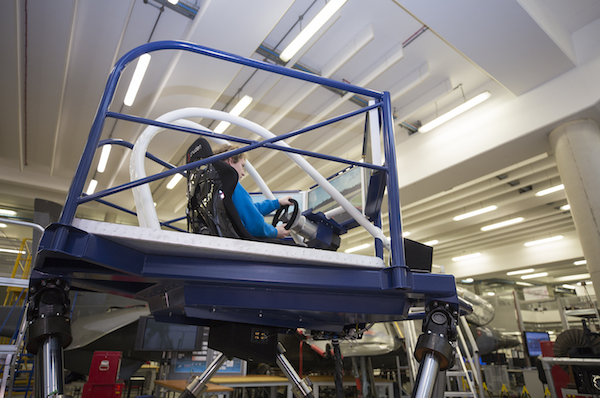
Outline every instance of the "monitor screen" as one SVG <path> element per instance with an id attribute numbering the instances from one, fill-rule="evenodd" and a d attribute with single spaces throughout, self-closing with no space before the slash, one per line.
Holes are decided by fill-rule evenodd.
<path id="1" fill-rule="evenodd" d="M 531 332 L 525 331 L 525 339 L 527 350 L 529 356 L 536 357 L 542 355 L 541 347 L 540 342 L 543 341 L 550 341 L 549 333 L 545 332 Z"/>
<path id="2" fill-rule="evenodd" d="M 136 350 L 147 351 L 196 351 L 201 347 L 204 336 L 204 327 L 199 326 L 173 323 L 158 322 L 152 317 L 140 317 L 137 334 L 136 343 Z"/>

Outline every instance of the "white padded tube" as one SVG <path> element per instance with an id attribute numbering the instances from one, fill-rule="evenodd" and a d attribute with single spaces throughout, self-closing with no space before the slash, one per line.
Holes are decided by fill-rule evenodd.
<path id="1" fill-rule="evenodd" d="M 385 248 L 389 250 L 391 242 L 383 234 L 381 229 L 373 225 L 336 189 L 309 163 L 300 155 L 286 152 L 287 156 L 295 162 L 319 185 L 338 203 L 345 209 L 347 213 L 369 232 L 372 236 L 381 240 Z M 199 108 L 184 108 L 161 115 L 156 121 L 169 123 L 170 121 L 192 117 L 203 117 L 219 120 L 223 120 L 247 129 L 266 139 L 276 137 L 276 135 L 259 125 L 241 117 L 232 115 L 226 112 L 211 109 Z M 138 218 L 142 227 L 160 229 L 150 190 L 148 183 L 134 189 L 134 197 L 138 211 Z M 145 177 L 144 164 L 144 158 L 149 142 L 160 129 L 154 126 L 148 126 L 136 141 L 130 162 L 130 173 L 132 180 Z M 277 144 L 284 147 L 290 147 L 287 143 L 281 141 Z"/>

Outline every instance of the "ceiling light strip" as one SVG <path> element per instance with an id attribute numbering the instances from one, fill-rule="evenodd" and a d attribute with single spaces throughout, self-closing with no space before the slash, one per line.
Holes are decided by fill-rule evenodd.
<path id="1" fill-rule="evenodd" d="M 86 190 L 86 194 L 89 195 L 93 194 L 97 186 L 98 182 L 97 180 L 93 179 L 89 181 L 88 189 Z"/>
<path id="2" fill-rule="evenodd" d="M 516 218 L 497 223 L 485 226 L 480 229 L 483 231 L 487 231 L 512 225 L 522 222 L 525 219 L 522 217 L 518 217 Z"/>
<path id="3" fill-rule="evenodd" d="M 532 273 L 536 271 L 532 268 L 529 269 L 526 269 L 514 271 L 507 272 L 507 275 L 510 276 L 524 274 Z"/>
<path id="4" fill-rule="evenodd" d="M 300 33 L 290 43 L 282 52 L 279 57 L 286 62 L 290 60 L 327 21 L 344 5 L 347 0 L 330 0 L 323 8 Z"/>
<path id="5" fill-rule="evenodd" d="M 498 208 L 496 205 L 492 205 L 477 210 L 462 214 L 454 217 L 453 220 L 458 221 L 472 217 L 479 215 L 496 210 Z"/>
<path id="6" fill-rule="evenodd" d="M 101 155 L 99 161 L 97 168 L 98 173 L 102 173 L 105 171 L 109 156 L 111 151 L 112 145 L 104 145 L 102 149 Z"/>
<path id="7" fill-rule="evenodd" d="M 247 95 L 241 98 L 231 111 L 229 112 L 231 115 L 238 116 L 253 102 L 253 98 Z M 221 134 L 229 127 L 230 123 L 225 121 L 221 121 L 214 130 L 214 133 Z"/>
<path id="8" fill-rule="evenodd" d="M 538 197 L 547 195 L 564 189 L 564 184 L 560 184 L 560 185 L 555 186 L 536 192 L 535 196 L 539 196 Z"/>
<path id="9" fill-rule="evenodd" d="M 345 253 L 350 253 L 362 250 L 367 248 L 370 247 L 370 244 L 368 243 L 354 247 L 350 248 L 346 250 L 345 249 Z"/>
<path id="10" fill-rule="evenodd" d="M 125 96 L 124 103 L 127 106 L 131 106 L 134 102 L 148 67 L 151 58 L 150 54 L 144 54 L 139 57 L 133 76 L 128 89 Z"/>
<path id="11" fill-rule="evenodd" d="M 563 239 L 563 235 L 559 235 L 555 236 L 543 239 L 532 241 L 531 241 L 524 243 L 524 246 L 528 247 L 552 242 L 557 241 Z"/>
<path id="12" fill-rule="evenodd" d="M 181 174 L 174 174 L 170 181 L 169 182 L 166 186 L 166 189 L 171 190 L 172 190 L 183 177 Z"/>
<path id="13" fill-rule="evenodd" d="M 467 255 L 459 256 L 452 258 L 452 261 L 461 261 L 475 258 L 480 256 L 482 254 L 478 252 L 476 253 L 472 253 Z"/>
<path id="14" fill-rule="evenodd" d="M 444 123 L 459 115 L 490 98 L 491 94 L 489 91 L 485 91 L 442 115 L 420 127 L 418 130 L 421 133 L 426 133 Z"/>
<path id="15" fill-rule="evenodd" d="M 542 273 L 538 273 L 523 275 L 522 274 L 521 279 L 526 279 L 539 278 L 548 276 L 548 272 L 540 272 Z"/>

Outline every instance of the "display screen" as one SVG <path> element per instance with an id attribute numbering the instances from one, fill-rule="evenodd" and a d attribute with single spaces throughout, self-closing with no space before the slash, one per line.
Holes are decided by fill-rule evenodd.
<path id="1" fill-rule="evenodd" d="M 543 341 L 550 341 L 549 333 L 545 332 L 524 332 L 528 355 L 534 357 L 542 355 L 541 347 L 540 342 Z"/>
<path id="2" fill-rule="evenodd" d="M 203 327 L 192 325 L 158 322 L 152 317 L 141 317 L 139 323 L 135 349 L 149 351 L 196 351 L 203 335 Z"/>

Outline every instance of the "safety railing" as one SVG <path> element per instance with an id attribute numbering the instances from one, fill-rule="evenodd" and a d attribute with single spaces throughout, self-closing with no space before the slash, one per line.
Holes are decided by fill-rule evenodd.
<path id="1" fill-rule="evenodd" d="M 401 222 L 400 204 L 391 102 L 389 93 L 376 91 L 325 78 L 312 74 L 251 59 L 186 42 L 174 41 L 161 41 L 146 44 L 132 50 L 126 54 L 117 62 L 110 75 L 96 115 L 83 153 L 69 191 L 59 222 L 63 224 L 71 224 L 78 206 L 94 200 L 119 209 L 104 198 L 110 195 L 147 184 L 233 155 L 259 148 L 266 148 L 285 152 L 298 157 L 306 156 L 376 170 L 384 170 L 387 174 L 387 183 L 390 239 L 386 238 L 377 225 L 378 231 L 370 230 L 379 246 L 383 243 L 390 251 L 390 264 L 393 269 L 394 286 L 407 286 L 407 268 L 405 264 Z M 111 111 L 110 107 L 120 78 L 125 67 L 141 55 L 160 50 L 177 50 L 186 51 L 321 85 L 364 96 L 368 98 L 369 105 L 355 111 L 349 112 L 301 129 L 259 141 L 222 134 L 216 134 L 205 128 L 193 128 Z M 168 170 L 88 195 L 82 193 L 97 148 L 108 143 L 107 141 L 99 142 L 106 118 L 130 121 L 147 125 L 245 144 L 246 146 L 227 153 L 177 167 L 167 164 L 163 164 Z M 385 160 L 383 165 L 359 162 L 288 146 L 284 140 L 364 113 L 378 109 L 381 122 L 381 130 Z M 57 232 L 55 247 L 61 247 L 61 232 Z M 175 220 L 162 223 L 168 226 Z M 121 141 L 119 145 L 131 145 Z M 370 227 L 363 225 L 368 231 Z M 127 209 L 120 209 L 132 213 Z"/>

